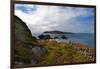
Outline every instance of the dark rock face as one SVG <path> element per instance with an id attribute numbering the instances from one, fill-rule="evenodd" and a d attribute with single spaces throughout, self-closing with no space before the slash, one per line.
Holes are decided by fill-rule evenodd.
<path id="1" fill-rule="evenodd" d="M 34 43 L 36 40 L 37 39 L 33 38 L 29 29 L 25 23 L 19 18 L 16 16 L 14 17 L 15 31 L 14 29 L 15 35 L 15 40 L 14 55 L 14 64 L 16 65 L 31 64 L 36 64 L 38 61 L 40 56 L 41 57 L 43 53 L 44 55 L 46 51 L 45 48 L 41 47 L 37 45 L 34 45 L 33 41 Z"/>
<path id="2" fill-rule="evenodd" d="M 17 65 L 30 64 L 31 62 L 32 56 L 33 58 L 31 48 L 28 46 L 31 45 L 32 40 L 31 37 L 32 39 L 31 33 L 27 26 L 21 19 L 16 16 L 14 17 L 15 23 L 14 21 L 15 27 L 15 48 L 14 53 L 15 55 L 14 56 L 15 64 Z"/>
<path id="3" fill-rule="evenodd" d="M 30 43 L 32 40 L 32 36 L 30 31 L 26 24 L 19 18 L 17 16 L 13 17 L 15 18 L 15 35 L 16 39 L 26 43 Z"/>

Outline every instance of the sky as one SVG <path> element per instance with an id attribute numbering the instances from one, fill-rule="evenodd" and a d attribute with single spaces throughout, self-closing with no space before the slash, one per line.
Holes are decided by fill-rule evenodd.
<path id="1" fill-rule="evenodd" d="M 94 8 L 87 8 L 79 7 L 59 6 L 42 5 L 27 4 L 15 4 L 15 15 L 17 16 L 25 22 L 31 31 L 31 33 L 42 33 L 46 31 L 54 31 L 54 30 L 67 32 L 80 33 L 94 33 Z"/>

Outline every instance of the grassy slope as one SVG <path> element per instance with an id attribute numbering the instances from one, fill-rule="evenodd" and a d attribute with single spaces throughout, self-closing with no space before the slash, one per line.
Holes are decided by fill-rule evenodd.
<path id="1" fill-rule="evenodd" d="M 83 55 L 79 53 L 74 49 L 72 45 L 64 43 L 60 43 L 47 41 L 42 41 L 44 42 L 38 43 L 40 44 L 44 47 L 47 48 L 48 51 L 46 55 L 45 53 L 45 56 L 41 57 L 41 59 L 39 63 L 37 64 L 56 64 L 69 63 L 82 62 L 86 62 L 87 61 L 86 58 L 88 58 Z"/>

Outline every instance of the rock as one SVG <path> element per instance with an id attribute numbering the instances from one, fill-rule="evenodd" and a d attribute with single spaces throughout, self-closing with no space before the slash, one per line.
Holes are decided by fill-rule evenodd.
<path id="1" fill-rule="evenodd" d="M 14 18 L 15 24 L 14 22 L 15 26 L 15 31 L 14 29 L 15 33 L 15 39 L 26 43 L 31 43 L 32 39 L 32 37 L 31 32 L 27 26 L 21 19 L 16 16 Z"/>
<path id="2" fill-rule="evenodd" d="M 14 21 L 15 27 L 14 31 L 15 35 L 14 39 L 15 37 L 15 41 L 14 54 L 14 61 L 15 59 L 14 64 L 16 65 L 31 64 L 36 64 L 41 56 L 46 53 L 46 49 L 37 45 L 34 45 L 33 42 L 35 42 L 36 38 L 34 37 L 33 39 L 33 35 L 32 37 L 31 32 L 27 26 L 19 17 L 15 16 L 14 17 Z"/>
<path id="3" fill-rule="evenodd" d="M 33 53 L 38 57 L 39 57 L 46 53 L 47 51 L 47 49 L 42 47 L 36 46 L 32 48 Z"/>

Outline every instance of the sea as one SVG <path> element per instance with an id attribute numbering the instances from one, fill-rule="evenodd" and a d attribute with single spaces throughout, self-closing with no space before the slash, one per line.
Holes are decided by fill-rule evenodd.
<path id="1" fill-rule="evenodd" d="M 61 42 L 66 42 L 70 41 L 74 43 L 80 43 L 86 45 L 87 45 L 92 48 L 94 47 L 94 33 L 78 33 L 66 34 L 54 34 L 46 33 L 42 35 L 50 35 L 51 37 L 52 38 L 57 37 L 57 39 L 55 39 L 56 41 Z M 61 38 L 62 36 L 63 35 L 67 37 L 67 39 L 63 39 Z M 38 39 L 38 35 L 37 34 L 33 34 L 34 37 L 35 35 Z"/>

